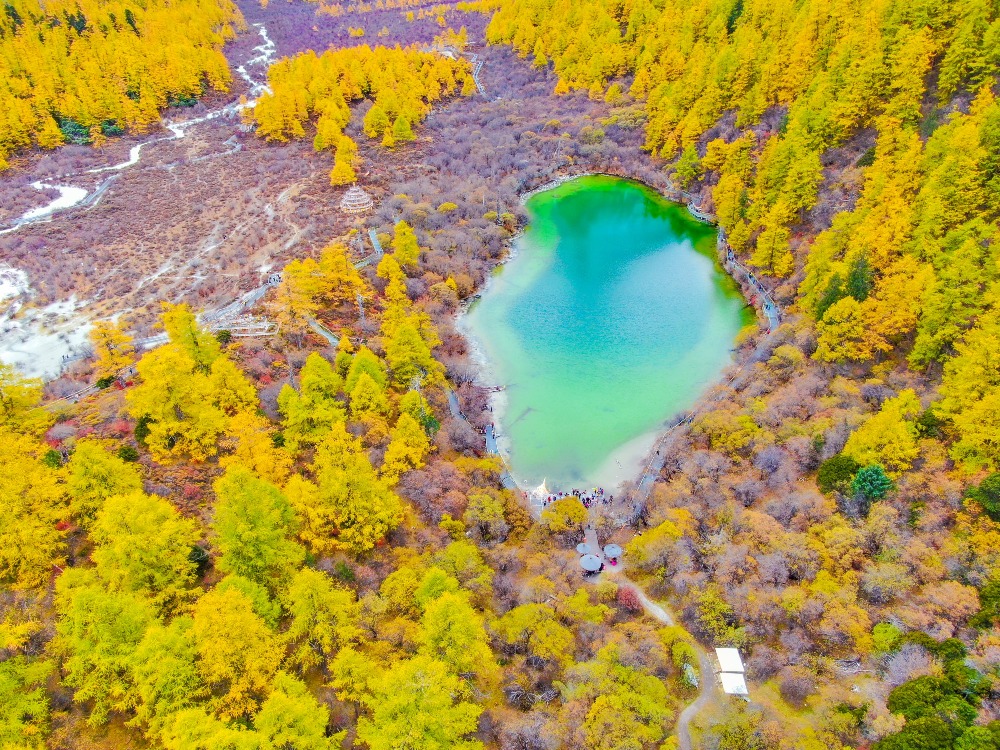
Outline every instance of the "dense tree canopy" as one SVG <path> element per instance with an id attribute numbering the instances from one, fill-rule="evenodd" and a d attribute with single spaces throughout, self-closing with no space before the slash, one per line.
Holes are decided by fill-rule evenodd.
<path id="1" fill-rule="evenodd" d="M 404 48 L 371 47 L 365 46 L 328 50 L 320 56 L 311 51 L 278 61 L 267 73 L 271 91 L 261 97 L 254 108 L 254 117 L 260 134 L 269 140 L 282 142 L 306 136 L 305 126 L 315 117 L 315 151 L 333 150 L 336 155 L 330 181 L 336 185 L 351 182 L 359 162 L 355 144 L 342 133 L 351 117 L 350 105 L 363 99 L 373 102 L 364 119 L 364 134 L 391 149 L 398 141 L 413 140 L 411 126 L 425 119 L 434 102 L 458 92 L 466 94 L 475 89 L 468 63 L 410 47 Z"/>
<path id="2" fill-rule="evenodd" d="M 8 166 L 7 158 L 15 151 L 35 145 L 50 149 L 67 142 L 90 143 L 129 129 L 141 132 L 159 120 L 159 112 L 170 103 L 195 99 L 209 87 L 226 91 L 232 78 L 220 48 L 244 24 L 240 12 L 230 0 L 183 0 L 179 2 L 116 0 L 78 0 L 40 3 L 36 0 L 10 0 L 0 16 L 0 171 Z"/>

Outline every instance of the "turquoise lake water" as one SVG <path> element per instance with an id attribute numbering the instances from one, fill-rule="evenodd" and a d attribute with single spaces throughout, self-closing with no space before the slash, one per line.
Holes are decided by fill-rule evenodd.
<path id="1" fill-rule="evenodd" d="M 736 286 L 715 260 L 716 229 L 693 220 L 683 207 L 666 201 L 656 192 L 638 183 L 602 176 L 575 179 L 528 199 L 529 227 L 516 243 L 517 255 L 503 267 L 465 318 L 466 329 L 486 360 L 490 380 L 505 387 L 496 424 L 516 479 L 533 486 L 545 479 L 550 490 L 597 485 L 613 488 L 620 480 L 634 478 L 659 429 L 674 416 L 688 409 L 731 361 L 731 350 L 737 332 L 753 318 Z"/>

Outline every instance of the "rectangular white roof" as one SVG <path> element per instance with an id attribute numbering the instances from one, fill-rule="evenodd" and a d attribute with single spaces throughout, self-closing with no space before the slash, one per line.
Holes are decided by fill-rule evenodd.
<path id="1" fill-rule="evenodd" d="M 715 650 L 722 672 L 742 673 L 745 671 L 744 666 L 738 651 L 736 648 L 716 648 Z"/>
<path id="2" fill-rule="evenodd" d="M 732 695 L 747 696 L 748 692 L 747 686 L 745 682 L 744 675 L 740 673 L 724 672 L 720 674 L 723 689 L 726 694 Z"/>

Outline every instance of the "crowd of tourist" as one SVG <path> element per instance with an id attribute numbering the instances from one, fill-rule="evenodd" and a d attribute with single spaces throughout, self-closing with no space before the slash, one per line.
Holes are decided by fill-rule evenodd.
<path id="1" fill-rule="evenodd" d="M 593 506 L 598 504 L 609 505 L 614 502 L 614 496 L 605 494 L 604 488 L 600 487 L 595 487 L 588 491 L 582 491 L 578 489 L 574 489 L 568 492 L 559 492 L 553 493 L 547 496 L 542 504 L 546 506 L 558 500 L 570 497 L 575 497 L 580 500 L 585 507 L 589 509 Z"/>

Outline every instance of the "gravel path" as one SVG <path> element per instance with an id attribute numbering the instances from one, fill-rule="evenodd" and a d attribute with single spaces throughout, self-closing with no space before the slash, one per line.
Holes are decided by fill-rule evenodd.
<path id="1" fill-rule="evenodd" d="M 690 722 L 716 696 L 718 689 L 714 678 L 715 668 L 712 658 L 697 642 L 693 642 L 699 661 L 699 693 L 695 700 L 683 709 L 677 719 L 676 728 L 679 750 L 694 750 L 690 732 Z M 669 626 L 674 626 L 677 622 L 672 613 L 659 604 L 651 600 L 644 591 L 623 573 L 616 571 L 616 575 L 633 587 L 646 612 L 659 621 Z"/>

